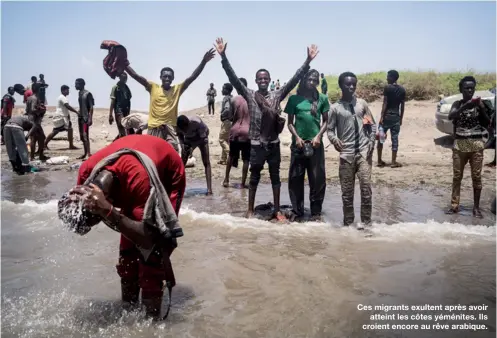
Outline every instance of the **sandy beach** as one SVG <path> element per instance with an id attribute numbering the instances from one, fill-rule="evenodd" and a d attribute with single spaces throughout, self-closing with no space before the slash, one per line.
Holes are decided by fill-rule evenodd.
<path id="1" fill-rule="evenodd" d="M 399 162 L 403 164 L 402 168 L 393 169 L 389 167 L 380 168 L 376 167 L 376 153 L 374 157 L 372 180 L 376 186 L 408 187 L 413 188 L 422 187 L 443 187 L 450 194 L 452 175 L 452 164 L 451 137 L 440 133 L 436 128 L 434 122 L 436 107 L 436 102 L 424 101 L 411 101 L 406 103 L 406 109 L 405 116 L 399 139 Z M 203 119 L 210 129 L 210 149 L 213 179 L 216 184 L 224 179 L 225 167 L 216 163 L 220 160 L 221 148 L 218 141 L 220 125 L 219 115 L 220 109 L 220 102 L 216 102 L 216 115 L 208 116 L 206 106 L 189 111 L 179 113 L 189 116 L 197 115 Z M 90 131 L 92 153 L 111 143 L 117 133 L 116 124 L 108 125 L 108 109 L 97 108 L 94 114 L 94 123 Z M 67 133 L 60 133 L 49 145 L 50 150 L 45 153 L 50 157 L 61 156 L 68 156 L 70 160 L 68 164 L 58 165 L 41 164 L 43 170 L 68 170 L 71 165 L 79 162 L 76 158 L 82 154 L 82 147 L 77 130 L 75 130 L 75 144 L 81 149 L 77 150 L 68 150 Z M 324 142 L 326 149 L 326 168 L 328 183 L 332 185 L 338 183 L 338 154 L 325 137 Z M 287 181 L 290 158 L 290 152 L 289 148 L 291 140 L 290 132 L 286 128 L 280 136 L 282 157 L 281 168 L 281 181 Z M 485 167 L 483 173 L 484 193 L 495 194 L 495 170 Z M 204 172 L 199 151 L 195 150 L 196 165 L 192 168 L 187 168 L 188 178 L 203 178 Z M 43 123 L 46 136 L 52 131 L 52 117 L 55 107 L 49 107 Z M 238 183 L 241 177 L 241 166 L 231 170 L 230 183 Z M 389 164 L 391 157 L 391 143 L 388 137 L 384 149 L 384 160 Z M 463 182 L 463 189 L 471 189 L 471 179 L 468 165 L 465 171 Z M 381 108 L 381 102 L 374 102 L 369 104 L 374 116 L 378 119 Z M 493 150 L 486 150 L 484 164 L 493 159 Z M 7 156 L 2 156 L 2 168 L 10 170 Z M 264 169 L 262 181 L 269 182 L 268 172 Z M 24 108 L 16 108 L 15 114 L 21 114 Z M 75 116 L 72 116 L 74 125 L 76 125 Z M 3 145 L 1 151 L 6 151 Z"/>

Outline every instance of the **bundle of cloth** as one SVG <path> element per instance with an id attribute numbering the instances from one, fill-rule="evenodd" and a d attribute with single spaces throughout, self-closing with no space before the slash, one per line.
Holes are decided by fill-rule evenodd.
<path id="1" fill-rule="evenodd" d="M 122 74 L 127 66 L 130 64 L 127 58 L 127 53 L 126 48 L 117 42 L 112 40 L 105 40 L 100 44 L 100 49 L 108 50 L 108 54 L 103 61 L 103 67 L 106 73 L 113 79 Z"/>

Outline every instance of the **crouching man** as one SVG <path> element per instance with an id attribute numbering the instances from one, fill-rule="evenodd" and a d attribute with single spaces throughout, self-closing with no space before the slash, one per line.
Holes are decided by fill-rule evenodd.
<path id="1" fill-rule="evenodd" d="M 80 234 L 86 234 L 93 226 L 102 221 L 112 229 L 121 233 L 119 260 L 117 267 L 117 272 L 121 279 L 122 299 L 125 303 L 137 304 L 141 288 L 142 294 L 142 302 L 148 315 L 156 318 L 160 315 L 164 285 L 164 280 L 170 292 L 175 283 L 174 275 L 169 257 L 177 245 L 176 238 L 183 235 L 177 216 L 179 212 L 186 184 L 184 167 L 181 158 L 171 145 L 159 138 L 147 135 L 130 135 L 118 139 L 86 160 L 80 168 L 76 187 L 63 196 L 59 202 L 59 217 L 66 226 Z"/>

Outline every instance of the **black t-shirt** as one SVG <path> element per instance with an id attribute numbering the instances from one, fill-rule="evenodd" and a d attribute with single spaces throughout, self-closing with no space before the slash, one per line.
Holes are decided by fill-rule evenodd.
<path id="1" fill-rule="evenodd" d="M 405 89 L 401 86 L 397 84 L 389 84 L 384 87 L 384 96 L 386 97 L 387 101 L 387 109 L 398 110 L 401 103 L 405 101 L 406 93 Z"/>

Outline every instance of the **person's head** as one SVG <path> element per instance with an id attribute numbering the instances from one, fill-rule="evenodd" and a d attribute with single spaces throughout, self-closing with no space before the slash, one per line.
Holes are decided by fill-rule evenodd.
<path id="1" fill-rule="evenodd" d="M 472 98 L 474 94 L 476 86 L 476 79 L 472 76 L 466 76 L 460 80 L 459 84 L 459 88 L 460 92 L 463 96 L 463 100 L 468 100 Z"/>
<path id="2" fill-rule="evenodd" d="M 189 119 L 184 115 L 179 115 L 177 119 L 177 128 L 182 131 L 184 132 L 188 131 L 187 130 L 190 122 Z"/>
<path id="3" fill-rule="evenodd" d="M 8 92 L 10 95 L 14 95 L 15 92 L 14 87 L 10 86 L 12 87 L 8 87 Z"/>
<path id="4" fill-rule="evenodd" d="M 101 222 L 101 217 L 93 214 L 84 208 L 84 197 L 69 191 L 60 198 L 58 202 L 58 217 L 68 229 L 82 235 L 84 235 L 89 232 L 92 228 L 94 226 Z M 112 203 L 112 191 L 116 178 L 110 171 L 102 170 L 91 183 L 95 184 L 101 189 L 108 200 Z"/>
<path id="5" fill-rule="evenodd" d="M 14 87 L 14 91 L 18 93 L 20 95 L 24 95 L 25 91 L 25 89 L 23 85 L 19 84 L 15 84 Z"/>
<path id="6" fill-rule="evenodd" d="M 65 85 L 62 85 L 61 88 L 61 94 L 65 96 L 69 95 L 69 90 L 70 90 L 69 86 Z"/>
<path id="7" fill-rule="evenodd" d="M 33 94 L 35 94 L 35 95 L 39 93 L 41 86 L 39 83 L 34 83 L 32 86 L 31 91 L 32 89 Z"/>
<path id="8" fill-rule="evenodd" d="M 35 83 L 37 82 L 37 77 L 36 76 L 32 76 L 31 79 L 32 82 Z"/>
<path id="9" fill-rule="evenodd" d="M 39 74 L 39 78 L 40 80 L 44 80 L 44 74 Z"/>
<path id="10" fill-rule="evenodd" d="M 321 75 L 321 78 L 324 78 L 324 73 L 319 74 Z"/>
<path id="11" fill-rule="evenodd" d="M 298 89 L 301 93 L 307 91 L 315 91 L 319 83 L 319 73 L 317 70 L 311 69 L 304 75 L 300 81 Z"/>
<path id="12" fill-rule="evenodd" d="M 257 85 L 259 90 L 266 91 L 271 80 L 269 71 L 265 69 L 259 69 L 256 73 L 256 77 L 255 81 Z"/>
<path id="13" fill-rule="evenodd" d="M 213 89 L 214 88 L 214 84 L 212 83 L 210 83 L 210 88 Z"/>
<path id="14" fill-rule="evenodd" d="M 166 89 L 169 89 L 174 79 L 174 72 L 172 68 L 168 67 L 165 67 L 161 69 L 160 76 L 162 82 L 162 86 Z"/>
<path id="15" fill-rule="evenodd" d="M 345 72 L 341 74 L 340 75 L 338 79 L 338 84 L 342 92 L 342 96 L 346 98 L 351 98 L 354 94 L 356 90 L 357 84 L 357 78 L 355 74 L 351 72 Z"/>
<path id="16" fill-rule="evenodd" d="M 127 82 L 128 77 L 126 73 L 124 71 L 123 73 L 119 75 L 119 79 L 118 83 L 121 84 L 126 84 Z"/>
<path id="17" fill-rule="evenodd" d="M 75 80 L 75 89 L 78 90 L 83 90 L 85 87 L 85 80 L 81 78 L 79 78 Z"/>
<path id="18" fill-rule="evenodd" d="M 387 80 L 388 84 L 392 84 L 396 83 L 399 77 L 399 73 L 395 70 L 391 70 L 387 72 Z"/>
<path id="19" fill-rule="evenodd" d="M 229 83 L 225 83 L 222 88 L 222 95 L 231 95 L 231 94 L 233 90 L 233 86 Z"/>

